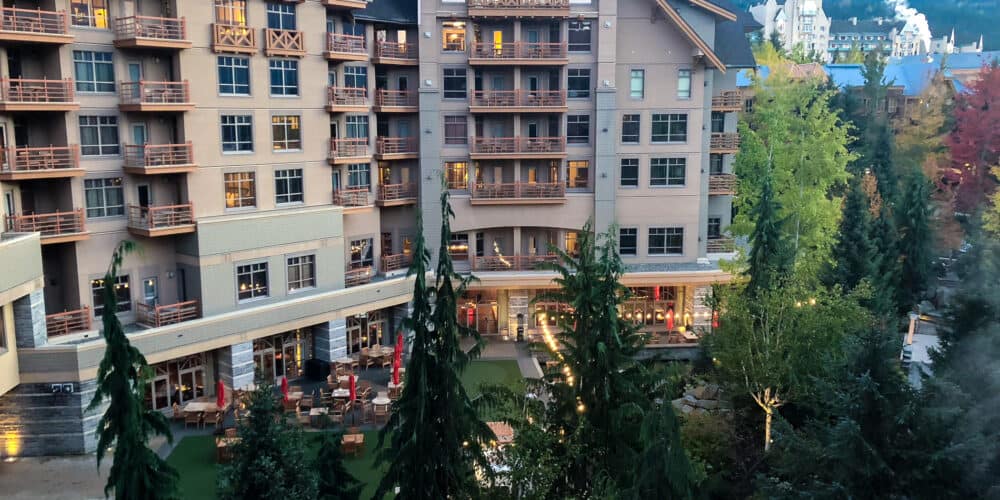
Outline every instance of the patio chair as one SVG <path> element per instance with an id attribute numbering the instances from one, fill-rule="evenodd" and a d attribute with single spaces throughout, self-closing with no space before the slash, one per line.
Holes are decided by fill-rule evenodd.
<path id="1" fill-rule="evenodd" d="M 307 413 L 314 407 L 314 393 L 308 393 L 303 395 L 303 399 L 299 401 L 300 410 Z"/>
<path id="2" fill-rule="evenodd" d="M 311 427 L 311 418 L 309 414 L 298 413 L 296 417 L 299 424 L 303 427 Z"/>
<path id="3" fill-rule="evenodd" d="M 366 354 L 362 354 L 359 360 L 359 364 L 365 368 L 366 370 L 370 367 L 374 366 L 375 362 L 373 358 Z"/>
<path id="4" fill-rule="evenodd" d="M 359 362 L 357 358 L 352 357 L 352 361 L 350 367 L 353 372 L 356 372 L 359 368 Z"/>
<path id="5" fill-rule="evenodd" d="M 376 424 L 383 423 L 387 423 L 389 414 L 388 406 L 382 405 L 374 405 L 374 420 Z"/>
<path id="6" fill-rule="evenodd" d="M 238 436 L 238 431 L 234 426 L 233 428 L 229 428 L 225 429 L 224 434 L 225 438 L 234 438 Z"/>
<path id="7" fill-rule="evenodd" d="M 401 395 L 401 387 L 393 387 L 388 390 L 388 395 L 389 399 L 394 401 L 398 399 Z"/>
<path id="8" fill-rule="evenodd" d="M 344 413 L 342 409 L 332 409 L 328 414 L 329 420 L 333 423 L 343 425 L 344 421 Z"/>
<path id="9" fill-rule="evenodd" d="M 222 419 L 220 412 L 207 412 L 204 417 L 203 422 L 203 426 L 210 424 L 214 427 L 219 425 Z"/>
<path id="10" fill-rule="evenodd" d="M 175 402 L 172 406 L 172 421 L 184 423 L 185 418 L 184 414 L 179 404 Z"/>
<path id="11" fill-rule="evenodd" d="M 392 361 L 391 356 L 383 356 L 381 359 L 381 367 L 384 368 L 391 368 L 392 366 Z"/>
<path id="12" fill-rule="evenodd" d="M 284 410 L 285 413 L 299 413 L 299 402 L 290 400 L 283 402 Z"/>
<path id="13" fill-rule="evenodd" d="M 339 382 L 339 388 L 342 389 L 349 389 L 350 383 L 349 385 L 349 380 L 350 379 Z"/>
<path id="14" fill-rule="evenodd" d="M 185 428 L 191 425 L 195 426 L 196 428 L 202 425 L 202 419 L 200 413 L 193 412 L 189 412 L 184 414 L 184 424 Z"/>

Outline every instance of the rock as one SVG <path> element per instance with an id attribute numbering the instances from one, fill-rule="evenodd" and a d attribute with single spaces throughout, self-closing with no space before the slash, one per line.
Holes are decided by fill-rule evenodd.
<path id="1" fill-rule="evenodd" d="M 679 410 L 684 406 L 687 406 L 683 403 L 686 401 L 682 398 L 678 398 L 671 401 L 671 404 L 674 409 Z"/>
<path id="2" fill-rule="evenodd" d="M 707 397 L 706 395 L 707 387 L 703 385 L 695 388 L 691 393 L 692 396 L 698 399 L 706 399 Z"/>
<path id="3" fill-rule="evenodd" d="M 681 413 L 686 414 L 690 414 L 696 409 L 692 407 L 687 405 L 682 405 L 681 409 Z"/>
<path id="4" fill-rule="evenodd" d="M 705 397 L 699 399 L 710 399 L 714 400 L 719 399 L 720 389 L 718 385 L 714 384 L 710 384 L 705 386 L 706 390 L 705 391 Z"/>
<path id="5" fill-rule="evenodd" d="M 694 405 L 699 408 L 707 410 L 715 409 L 719 407 L 719 402 L 716 400 L 697 400 Z"/>

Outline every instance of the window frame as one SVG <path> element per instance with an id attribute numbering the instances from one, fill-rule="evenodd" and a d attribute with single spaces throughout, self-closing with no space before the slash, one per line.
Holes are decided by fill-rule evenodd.
<path id="1" fill-rule="evenodd" d="M 108 51 L 86 50 L 72 50 L 72 57 L 74 72 L 74 87 L 77 92 L 87 94 L 115 94 L 117 87 L 114 70 L 114 53 Z M 110 66 L 110 72 L 110 80 L 98 80 L 99 67 L 103 68 L 103 72 L 107 72 L 109 68 L 103 66 Z M 89 74 L 81 76 L 80 65 L 89 66 Z M 107 60 L 102 60 L 106 55 Z M 93 78 L 88 80 L 88 76 Z M 93 87 L 88 89 L 88 85 Z M 102 59 L 98 60 L 99 55 Z M 85 56 L 89 55 L 89 59 Z"/>
<path id="2" fill-rule="evenodd" d="M 443 117 L 444 123 L 443 129 L 444 137 L 444 145 L 467 145 L 469 140 L 468 115 L 446 115 Z M 459 125 L 463 131 L 461 136 L 449 135 L 449 127 L 458 127 Z M 453 123 L 448 123 L 450 119 Z M 460 119 L 461 123 L 457 123 Z"/>
<path id="3" fill-rule="evenodd" d="M 468 190 L 469 178 L 469 161 L 450 161 L 444 163 L 444 167 L 446 180 L 446 184 L 449 190 Z M 458 176 L 462 176 L 461 185 L 458 184 Z"/>
<path id="4" fill-rule="evenodd" d="M 256 198 L 256 171 L 239 171 L 237 172 L 223 172 L 224 196 L 224 200 L 225 210 L 239 210 L 257 208 Z M 244 195 L 242 187 L 245 182 L 249 188 L 249 195 Z M 230 192 L 236 193 L 232 200 L 235 204 L 230 206 L 230 200 L 229 196 Z M 230 190 L 231 187 L 235 188 L 235 192 Z M 250 204 L 246 204 L 248 199 Z"/>
<path id="5" fill-rule="evenodd" d="M 220 144 L 223 155 L 232 154 L 251 154 L 255 152 L 254 139 L 253 114 L 243 113 L 241 114 L 224 114 L 220 115 Z M 227 126 L 233 128 L 233 133 L 234 141 L 225 141 L 225 131 Z M 241 138 L 240 130 L 246 128 L 245 132 L 249 138 Z M 237 149 L 231 149 L 227 150 L 227 144 L 235 145 Z M 240 149 L 241 145 L 249 145 L 249 149 Z M 232 123 L 226 123 L 227 120 L 232 120 Z"/>
<path id="6" fill-rule="evenodd" d="M 69 7 L 70 26 L 77 28 L 110 29 L 111 25 L 110 6 L 111 0 L 71 0 Z M 74 4 L 85 4 L 88 14 L 74 14 Z M 103 4 L 103 8 L 94 6 L 95 2 Z M 94 12 L 98 13 L 103 12 L 103 18 Z M 85 20 L 87 23 L 79 23 L 78 20 Z"/>
<path id="7" fill-rule="evenodd" d="M 567 99 L 591 99 L 591 80 L 592 72 L 590 68 L 567 68 Z M 580 80 L 585 81 L 584 89 L 575 89 L 573 83 L 576 80 L 578 84 Z"/>
<path id="8" fill-rule="evenodd" d="M 687 142 L 688 132 L 688 113 L 655 113 L 651 115 L 651 142 L 655 144 L 682 144 Z M 674 140 L 671 138 L 677 134 L 673 130 L 674 124 L 684 124 L 684 140 Z M 658 123 L 667 128 L 661 135 L 665 138 L 658 141 L 656 131 Z M 676 120 L 675 117 L 683 117 L 683 120 Z M 665 117 L 658 121 L 656 117 Z"/>
<path id="9" fill-rule="evenodd" d="M 296 205 L 304 203 L 304 170 L 301 168 L 288 168 L 274 170 L 275 194 L 275 203 L 280 206 L 287 205 Z"/>
<path id="10" fill-rule="evenodd" d="M 568 160 L 566 164 L 566 185 L 567 189 L 590 189 L 590 174 L 591 166 L 589 160 Z M 576 181 L 582 179 L 586 183 L 582 186 L 578 185 Z M 572 169 L 574 169 L 578 172 L 576 176 L 571 175 Z M 581 170 L 587 174 L 582 177 L 579 174 Z M 586 166 L 574 165 L 576 164 L 583 164 Z"/>
<path id="11" fill-rule="evenodd" d="M 574 145 L 587 145 L 591 143 L 591 131 L 590 114 L 571 114 L 566 117 L 567 122 L 566 135 L 566 143 Z M 574 126 L 578 127 L 586 125 L 586 136 L 577 135 L 571 134 L 571 130 Z M 585 140 L 581 140 L 580 137 L 585 137 Z"/>
<path id="12" fill-rule="evenodd" d="M 296 255 L 286 256 L 285 262 L 286 268 L 286 289 L 287 293 L 291 294 L 316 288 L 317 284 L 316 270 L 316 254 L 303 254 Z M 292 269 L 298 269 L 299 279 L 293 280 L 292 273 Z M 303 269 L 310 269 L 310 278 L 303 278 Z M 301 285 L 293 288 L 293 284 Z"/>
<path id="13" fill-rule="evenodd" d="M 620 140 L 621 144 L 628 144 L 633 145 L 641 143 L 641 114 L 637 113 L 627 113 L 622 115 Z M 626 126 L 635 123 L 635 135 L 629 133 L 628 138 L 635 137 L 635 141 L 626 141 Z M 625 121 L 628 119 L 634 117 L 635 121 Z"/>
<path id="14" fill-rule="evenodd" d="M 269 283 L 270 285 L 269 266 L 267 260 L 259 260 L 255 261 L 239 262 L 235 264 L 236 292 L 237 303 L 244 303 L 268 298 L 270 295 Z M 245 275 L 250 278 L 248 291 L 251 296 L 245 297 L 240 297 L 243 292 L 241 289 L 241 276 Z M 258 285 L 255 280 L 263 273 L 263 287 L 253 285 Z M 263 291 L 259 295 L 257 289 L 263 288 Z M 241 268 L 248 268 L 242 272 Z"/>
<path id="15" fill-rule="evenodd" d="M 644 99 L 645 95 L 645 69 L 630 69 L 630 79 L 629 96 L 631 99 L 640 100 Z M 636 89 L 637 73 L 638 75 L 638 80 L 639 84 L 638 95 Z"/>
<path id="16" fill-rule="evenodd" d="M 219 55 L 216 59 L 218 84 L 217 89 L 218 95 L 228 97 L 237 96 L 242 97 L 251 96 L 252 81 L 250 68 L 251 58 L 242 56 L 230 55 Z M 228 73 L 231 79 L 230 83 L 223 83 L 223 71 Z M 238 76 L 245 72 L 245 84 L 237 82 Z M 233 92 L 228 92 L 223 89 L 226 87 L 231 87 Z M 237 91 L 245 86 L 246 92 L 244 93 Z M 238 61 L 245 64 L 234 64 Z"/>
<path id="17" fill-rule="evenodd" d="M 627 226 L 629 227 L 619 227 L 618 246 L 619 255 L 624 256 L 638 256 L 638 237 L 639 235 L 637 227 Z M 625 247 L 622 243 L 622 239 L 626 236 L 625 232 L 631 232 L 630 237 L 634 239 L 633 247 Z M 625 248 L 631 248 L 631 252 L 626 252 Z"/>
<path id="18" fill-rule="evenodd" d="M 124 195 L 124 181 L 123 177 L 104 177 L 100 178 L 84 179 L 84 195 L 85 213 L 87 219 L 101 219 L 119 217 L 123 217 L 126 215 Z M 108 204 L 109 197 L 108 194 L 117 190 L 120 204 Z M 100 199 L 100 205 L 91 206 L 90 201 L 90 193 L 96 193 Z M 92 211 L 98 212 L 92 215 Z"/>
<path id="19" fill-rule="evenodd" d="M 619 188 L 638 188 L 640 175 L 639 172 L 639 158 L 633 157 L 620 158 L 619 171 Z M 625 170 L 627 166 L 630 170 L 634 169 L 634 177 L 632 176 L 626 177 Z M 626 184 L 626 179 L 630 179 L 630 183 Z M 626 165 L 626 161 L 631 164 Z"/>
<path id="20" fill-rule="evenodd" d="M 302 152 L 302 135 L 301 124 L 302 120 L 301 115 L 290 114 L 286 115 L 271 115 L 272 148 L 272 152 L 277 153 Z M 277 132 L 280 130 L 284 137 L 279 140 Z M 289 137 L 294 134 L 298 137 Z"/>
<path id="21" fill-rule="evenodd" d="M 349 264 L 351 269 L 356 269 L 374 266 L 374 237 L 363 237 L 355 240 L 353 239 L 349 241 Z M 356 261 L 354 249 L 356 243 L 367 243 L 366 247 L 361 249 L 359 253 L 359 257 Z M 366 248 L 368 252 L 364 252 Z"/>
<path id="22" fill-rule="evenodd" d="M 647 255 L 652 256 L 674 256 L 683 255 L 684 233 L 684 228 L 677 226 L 660 226 L 656 227 L 649 227 L 647 233 L 648 237 L 647 242 Z M 680 237 L 679 245 L 670 245 L 670 237 Z M 654 246 L 654 242 L 653 238 L 662 238 L 662 245 L 658 244 Z M 662 249 L 662 252 L 653 250 L 655 249 Z M 677 251 L 670 251 L 675 248 Z"/>
<path id="23" fill-rule="evenodd" d="M 297 31 L 297 17 L 294 3 L 269 1 L 266 5 L 266 24 L 268 29 L 288 31 Z M 272 15 L 279 21 L 277 26 L 272 26 Z M 286 22 L 290 17 L 291 25 L 287 27 Z"/>
<path id="24" fill-rule="evenodd" d="M 677 90 L 676 97 L 679 99 L 691 99 L 693 94 L 693 71 L 689 68 L 682 68 L 678 70 L 677 77 Z M 681 82 L 687 80 L 687 86 L 686 95 L 682 88 Z"/>
<path id="25" fill-rule="evenodd" d="M 116 157 L 121 156 L 121 149 L 119 123 L 117 115 L 78 115 L 78 123 L 80 138 L 80 154 L 84 157 Z M 97 142 L 96 144 L 86 144 L 83 142 L 84 138 L 84 130 L 95 129 Z M 105 132 L 113 132 L 115 141 L 106 143 L 103 142 Z M 87 153 L 88 148 L 97 148 L 97 153 L 93 154 Z M 93 123 L 84 123 L 84 121 L 93 121 Z"/>
<path id="26" fill-rule="evenodd" d="M 132 311 L 132 305 L 130 281 L 130 274 L 121 274 L 116 276 L 115 285 L 115 291 L 117 301 L 115 315 Z M 99 318 L 102 316 L 104 307 L 103 300 L 104 276 L 90 279 L 91 291 L 92 309 L 95 317 Z M 119 294 L 119 290 L 124 290 L 124 301 Z M 98 302 L 98 297 L 100 297 L 100 305 Z"/>
<path id="27" fill-rule="evenodd" d="M 577 52 L 588 53 L 593 51 L 593 20 L 574 20 L 568 22 L 567 29 L 567 52 Z M 585 32 L 589 34 L 585 43 L 581 41 L 572 41 L 573 33 Z M 574 29 L 575 25 L 579 29 Z"/>
<path id="28" fill-rule="evenodd" d="M 722 217 L 720 216 L 709 216 L 707 219 L 706 231 L 706 235 L 707 239 L 718 239 L 722 237 L 721 225 Z M 715 226 L 715 231 L 713 234 L 713 226 Z"/>
<path id="29" fill-rule="evenodd" d="M 291 97 L 300 97 L 300 91 L 299 68 L 298 60 L 286 58 L 268 58 L 269 90 L 270 96 L 282 98 Z M 276 81 L 276 76 L 280 76 L 280 81 Z"/>
<path id="30" fill-rule="evenodd" d="M 371 189 L 371 163 L 357 163 L 355 164 L 348 164 L 345 168 L 347 175 L 347 189 Z M 366 182 L 358 182 L 363 180 Z"/>
<path id="31" fill-rule="evenodd" d="M 655 157 L 650 159 L 650 187 L 657 188 L 678 188 L 686 186 L 686 172 L 687 158 L 683 157 Z M 679 167 L 682 169 L 683 174 L 679 177 L 675 176 L 674 169 Z M 653 170 L 657 168 L 663 168 L 662 176 Z"/>
<path id="32" fill-rule="evenodd" d="M 446 20 L 441 22 L 441 51 L 447 53 L 464 53 L 466 50 L 466 25 L 464 21 L 450 21 Z M 449 41 L 447 37 L 451 34 L 461 35 L 459 42 Z M 459 48 L 454 48 L 456 42 Z"/>
<path id="33" fill-rule="evenodd" d="M 468 73 L 467 69 L 463 67 L 455 68 L 456 67 L 442 69 L 442 99 L 468 99 Z M 448 89 L 449 82 L 461 82 L 461 89 Z"/>

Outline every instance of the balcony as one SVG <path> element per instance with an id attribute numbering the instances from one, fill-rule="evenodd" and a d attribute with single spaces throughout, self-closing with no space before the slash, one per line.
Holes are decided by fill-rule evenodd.
<path id="1" fill-rule="evenodd" d="M 364 9 L 367 5 L 367 0 L 321 0 L 322 5 L 327 7 L 347 9 Z"/>
<path id="2" fill-rule="evenodd" d="M 535 65 L 539 66 L 554 65 L 568 65 L 567 43 L 521 42 L 493 43 L 489 42 L 472 43 L 469 58 L 469 65 Z"/>
<path id="3" fill-rule="evenodd" d="M 0 78 L 0 112 L 50 111 L 61 112 L 78 110 L 80 105 L 75 99 L 74 85 L 72 79 L 59 80 L 10 78 Z"/>
<path id="4" fill-rule="evenodd" d="M 403 43 L 387 41 L 378 41 L 376 47 L 375 57 L 373 63 L 378 64 L 412 66 L 418 65 L 417 45 L 413 43 Z"/>
<path id="5" fill-rule="evenodd" d="M 84 176 L 85 170 L 79 166 L 79 150 L 77 145 L 65 146 L 33 147 L 9 147 L 2 150 L 3 160 L 0 164 L 0 180 L 7 181 L 76 177 Z"/>
<path id="6" fill-rule="evenodd" d="M 537 204 L 559 204 L 565 202 L 565 186 L 562 182 L 542 183 L 515 182 L 511 183 L 476 184 L 471 193 L 471 205 Z"/>
<path id="7" fill-rule="evenodd" d="M 327 33 L 327 43 L 324 55 L 328 60 L 339 61 L 368 61 L 369 57 L 365 37 L 362 36 L 338 33 Z"/>
<path id="8" fill-rule="evenodd" d="M 264 28 L 265 44 L 264 52 L 267 57 L 276 56 L 303 57 L 306 53 L 304 42 L 303 32 L 299 31 Z"/>
<path id="9" fill-rule="evenodd" d="M 128 210 L 128 229 L 130 233 L 140 236 L 151 237 L 167 236 L 178 234 L 192 233 L 196 230 L 192 203 L 165 206 L 143 206 L 129 205 Z"/>
<path id="10" fill-rule="evenodd" d="M 740 147 L 740 138 L 738 133 L 732 132 L 728 133 L 712 133 L 710 140 L 710 153 L 715 154 L 734 154 L 738 152 Z"/>
<path id="11" fill-rule="evenodd" d="M 710 254 L 721 253 L 732 253 L 736 251 L 735 246 L 735 241 L 731 238 L 726 238 L 719 237 L 715 238 L 708 238 L 706 245 L 706 253 Z"/>
<path id="12" fill-rule="evenodd" d="M 70 44 L 74 39 L 74 35 L 69 34 L 68 18 L 65 11 L 51 11 L 1 7 L 0 12 L 0 41 L 9 42 L 60 44 Z"/>
<path id="13" fill-rule="evenodd" d="M 419 157 L 418 141 L 416 137 L 377 137 L 376 144 L 375 158 L 381 160 L 390 160 L 415 159 Z"/>
<path id="14" fill-rule="evenodd" d="M 709 195 L 735 195 L 736 193 L 737 177 L 733 174 L 711 174 L 709 177 Z"/>
<path id="15" fill-rule="evenodd" d="M 717 96 L 713 96 L 712 101 L 712 110 L 720 112 L 738 112 L 742 110 L 744 105 L 744 99 L 743 92 L 739 90 L 723 91 Z"/>
<path id="16" fill-rule="evenodd" d="M 473 91 L 470 103 L 470 112 L 477 113 L 562 113 L 567 111 L 566 92 L 561 90 L 547 91 L 512 90 L 494 90 L 484 91 Z"/>
<path id="17" fill-rule="evenodd" d="M 349 188 L 334 190 L 332 200 L 333 204 L 339 206 L 347 208 L 354 208 L 367 207 L 371 206 L 368 187 L 362 187 L 360 188 Z"/>
<path id="18" fill-rule="evenodd" d="M 331 139 L 328 160 L 331 164 L 348 164 L 369 162 L 372 156 L 370 147 L 367 138 L 348 138 L 346 139 Z"/>
<path id="19" fill-rule="evenodd" d="M 163 144 L 125 145 L 125 154 L 124 169 L 127 173 L 145 175 L 188 173 L 193 172 L 197 167 L 193 158 L 193 146 L 191 142 L 183 144 Z"/>
<path id="20" fill-rule="evenodd" d="M 418 112 L 419 106 L 419 101 L 417 92 L 408 90 L 391 90 L 379 89 L 376 94 L 375 107 L 375 111 L 379 113 L 414 113 Z"/>
<path id="21" fill-rule="evenodd" d="M 136 318 L 136 323 L 147 328 L 155 328 L 191 320 L 200 317 L 199 304 L 197 300 L 189 301 L 166 305 L 160 305 L 152 306 L 142 302 L 135 302 Z"/>
<path id="22" fill-rule="evenodd" d="M 570 13 L 570 0 L 466 0 L 470 17 L 568 17 Z"/>
<path id="23" fill-rule="evenodd" d="M 472 263 L 472 271 L 533 271 L 538 270 L 543 263 L 554 263 L 558 261 L 558 256 L 553 254 L 551 255 L 517 256 L 493 256 L 475 257 Z"/>
<path id="24" fill-rule="evenodd" d="M 471 159 L 513 159 L 517 158 L 534 159 L 558 159 L 566 157 L 566 142 L 565 137 L 473 137 L 471 143 Z"/>
<path id="25" fill-rule="evenodd" d="M 349 268 L 345 270 L 345 287 L 352 287 L 366 284 L 371 282 L 374 274 L 372 266 L 365 266 L 367 267 L 352 268 L 354 269 Z"/>
<path id="26" fill-rule="evenodd" d="M 88 239 L 89 235 L 85 230 L 84 216 L 82 208 L 74 211 L 45 213 L 28 215 L 12 215 L 6 217 L 7 230 L 15 232 L 39 232 L 42 245 L 79 241 Z"/>
<path id="27" fill-rule="evenodd" d="M 81 309 L 46 315 L 46 321 L 47 335 L 49 339 L 67 335 L 74 333 L 92 330 L 92 317 L 90 308 L 85 306 Z"/>
<path id="28" fill-rule="evenodd" d="M 383 255 L 381 261 L 381 271 L 384 273 L 409 268 L 413 260 L 412 254 L 407 254 Z"/>
<path id="29" fill-rule="evenodd" d="M 190 100 L 189 84 L 187 80 L 179 82 L 159 82 L 155 81 L 121 82 L 119 86 L 120 110 L 127 112 L 182 112 L 194 110 L 195 106 Z"/>
<path id="30" fill-rule="evenodd" d="M 415 204 L 418 196 L 418 189 L 416 183 L 401 183 L 397 184 L 382 184 L 378 186 L 376 204 L 381 207 L 396 206 Z"/>
<path id="31" fill-rule="evenodd" d="M 366 88 L 344 87 L 336 87 L 330 86 L 328 89 L 328 102 L 325 110 L 331 113 L 337 112 L 364 113 L 369 111 L 370 107 Z"/>
<path id="32" fill-rule="evenodd" d="M 186 23 L 185 18 L 174 18 L 156 17 L 135 15 L 123 18 L 116 18 L 114 24 L 115 41 L 114 46 L 121 48 L 176 49 L 187 49 L 192 47 L 192 42 L 187 38 Z"/>
<path id="33" fill-rule="evenodd" d="M 212 23 L 211 27 L 213 36 L 211 48 L 213 52 L 220 53 L 239 53 L 252 54 L 257 51 L 255 36 L 255 29 L 246 26 Z"/>

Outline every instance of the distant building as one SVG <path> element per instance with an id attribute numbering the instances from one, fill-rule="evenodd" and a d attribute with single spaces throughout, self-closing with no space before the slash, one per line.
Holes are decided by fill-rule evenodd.
<path id="1" fill-rule="evenodd" d="M 983 52 L 984 42 L 982 34 L 978 41 L 963 45 L 957 43 L 954 28 L 949 35 L 942 36 L 940 39 L 932 39 L 930 53 L 935 54 L 979 53 Z"/>
<path id="2" fill-rule="evenodd" d="M 906 21 L 898 21 L 881 18 L 862 20 L 853 17 L 846 20 L 835 20 L 831 22 L 828 49 L 831 59 L 836 61 L 839 54 L 849 53 L 855 45 L 864 53 L 879 50 L 888 55 L 899 57 L 929 53 L 931 46 L 931 33 L 924 23 L 913 17 Z"/>
<path id="3" fill-rule="evenodd" d="M 789 51 L 800 43 L 806 51 L 814 51 L 821 54 L 825 53 L 829 40 L 831 22 L 822 9 L 822 0 L 787 0 L 780 2 L 773 0 L 766 0 L 765 2 L 751 7 L 750 12 L 754 19 L 763 26 L 763 34 L 765 38 L 770 37 L 772 33 L 778 33 L 784 47 Z"/>

